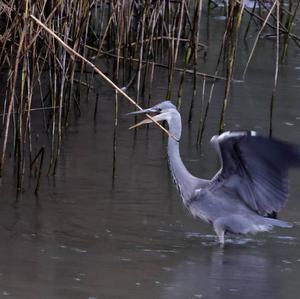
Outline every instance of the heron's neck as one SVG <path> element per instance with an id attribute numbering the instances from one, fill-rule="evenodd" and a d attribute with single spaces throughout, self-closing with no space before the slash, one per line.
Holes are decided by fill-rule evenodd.
<path id="1" fill-rule="evenodd" d="M 168 144 L 168 153 L 170 170 L 173 177 L 175 183 L 180 193 L 184 203 L 188 202 L 192 196 L 198 184 L 199 179 L 193 176 L 186 168 L 180 156 L 179 143 L 173 137 L 169 137 Z M 180 138 L 180 135 L 175 135 L 170 129 L 170 133 Z"/>

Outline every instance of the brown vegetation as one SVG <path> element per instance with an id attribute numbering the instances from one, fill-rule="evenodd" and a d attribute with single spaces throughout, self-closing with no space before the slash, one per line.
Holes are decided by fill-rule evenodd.
<path id="1" fill-rule="evenodd" d="M 270 107 L 270 134 L 272 130 L 272 110 L 277 81 L 279 59 L 284 60 L 287 54 L 289 42 L 293 41 L 299 46 L 300 38 L 292 33 L 292 25 L 300 3 L 290 1 L 288 8 L 283 7 L 279 1 L 255 1 L 259 10 L 246 7 L 244 1 L 228 1 L 224 8 L 227 19 L 215 73 L 207 74 L 199 71 L 199 53 L 204 55 L 209 49 L 201 40 L 201 18 L 205 7 L 206 15 L 217 5 L 214 1 L 190 0 L 156 1 L 116 0 L 112 1 L 98 0 L 38 0 L 34 1 L 22 0 L 5 0 L 0 2 L 0 61 L 1 73 L 5 78 L 5 96 L 1 103 L 2 119 L 0 140 L 1 142 L 0 175 L 2 175 L 8 150 L 12 152 L 15 159 L 18 180 L 17 188 L 21 189 L 26 167 L 37 170 L 37 193 L 43 164 L 45 148 L 39 148 L 34 151 L 31 118 L 33 111 L 39 111 L 45 130 L 51 140 L 50 159 L 47 174 L 55 175 L 64 128 L 72 111 L 80 111 L 80 86 L 90 87 L 94 74 L 98 74 L 116 90 L 115 103 L 116 110 L 115 128 L 118 124 L 118 98 L 120 94 L 139 106 L 142 98 L 147 98 L 147 106 L 151 101 L 151 87 L 145 96 L 146 84 L 152 86 L 155 73 L 159 68 L 166 68 L 168 72 L 168 85 L 166 89 L 166 98 L 171 99 L 176 87 L 178 108 L 182 105 L 182 89 L 186 75 L 193 75 L 193 97 L 190 103 L 190 121 L 192 120 L 194 101 L 197 97 L 201 98 L 202 108 L 198 120 L 199 124 L 198 143 L 201 143 L 215 82 L 211 86 L 208 101 L 203 101 L 207 80 L 225 80 L 224 97 L 219 128 L 223 130 L 227 104 L 229 98 L 238 40 L 247 36 L 250 26 L 257 27 L 257 36 L 249 59 L 249 63 L 254 53 L 257 41 L 266 26 L 277 36 L 276 72 L 274 76 L 274 87 Z M 114 60 L 114 67 L 108 79 L 92 61 L 104 56 Z M 133 84 L 136 86 L 135 102 L 123 92 Z M 201 77 L 203 81 L 202 95 L 196 95 L 197 78 Z M 181 79 L 178 87 L 174 86 L 174 73 L 180 73 Z M 224 75 L 219 75 L 221 62 L 225 67 Z M 241 30 L 242 22 L 245 29 L 242 36 Z M 117 87 L 122 82 L 123 90 Z M 278 40 L 282 34 L 282 43 Z"/>

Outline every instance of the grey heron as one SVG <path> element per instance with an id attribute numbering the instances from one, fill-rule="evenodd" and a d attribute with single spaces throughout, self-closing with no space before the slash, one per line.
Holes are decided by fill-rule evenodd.
<path id="1" fill-rule="evenodd" d="M 187 170 L 180 156 L 179 143 L 182 131 L 182 125 L 180 113 L 170 101 L 165 101 L 150 108 L 140 111 L 133 112 L 128 114 L 154 113 L 153 119 L 157 121 L 167 121 L 170 134 L 168 138 L 168 153 L 169 167 L 174 181 L 180 193 L 184 205 L 194 217 L 199 218 L 212 225 L 221 245 L 224 246 L 224 237 L 226 233 L 240 234 L 255 233 L 270 230 L 274 227 L 290 228 L 292 225 L 275 217 L 287 201 L 288 193 L 288 169 L 300 166 L 300 147 L 272 138 L 259 135 L 253 131 L 226 132 L 212 138 L 211 142 L 218 154 L 221 164 L 220 170 L 209 180 L 196 177 Z M 153 122 L 149 119 L 145 119 L 132 127 Z"/>

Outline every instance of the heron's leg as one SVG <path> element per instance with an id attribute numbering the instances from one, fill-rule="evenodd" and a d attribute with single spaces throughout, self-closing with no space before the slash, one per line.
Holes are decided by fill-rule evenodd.
<path id="1" fill-rule="evenodd" d="M 219 242 L 222 249 L 224 247 L 225 239 L 225 231 L 224 227 L 221 222 L 221 221 L 216 220 L 213 224 L 214 229 L 219 239 Z"/>

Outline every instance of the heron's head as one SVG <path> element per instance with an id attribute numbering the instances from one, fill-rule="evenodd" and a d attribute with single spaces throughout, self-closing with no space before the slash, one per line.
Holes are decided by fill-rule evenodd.
<path id="1" fill-rule="evenodd" d="M 130 128 L 130 129 L 135 128 L 141 125 L 151 123 L 152 123 L 154 118 L 155 121 L 163 121 L 165 120 L 169 122 L 171 119 L 174 112 L 178 113 L 175 105 L 173 104 L 169 101 L 164 101 L 160 103 L 150 108 L 149 108 L 142 110 L 129 113 L 127 114 L 130 115 L 147 114 L 151 114 L 152 118 L 152 119 L 147 118 L 131 127 Z"/>

